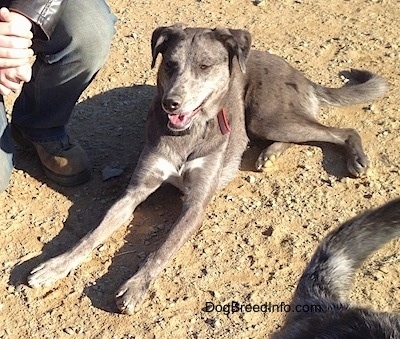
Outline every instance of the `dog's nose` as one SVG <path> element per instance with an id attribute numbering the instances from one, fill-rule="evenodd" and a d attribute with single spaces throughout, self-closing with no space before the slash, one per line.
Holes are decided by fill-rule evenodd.
<path id="1" fill-rule="evenodd" d="M 179 109 L 181 106 L 182 99 L 178 96 L 170 96 L 172 97 L 167 97 L 163 99 L 162 104 L 165 110 L 169 112 L 173 112 Z"/>

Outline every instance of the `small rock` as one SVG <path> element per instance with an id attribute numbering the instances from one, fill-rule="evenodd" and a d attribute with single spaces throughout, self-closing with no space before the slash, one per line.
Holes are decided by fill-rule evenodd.
<path id="1" fill-rule="evenodd" d="M 132 32 L 127 36 L 134 39 L 137 39 L 138 35 L 136 34 L 138 33 Z"/>
<path id="2" fill-rule="evenodd" d="M 250 175 L 250 177 L 249 175 L 246 179 L 250 184 L 254 184 L 256 180 L 255 177 Z"/>
<path id="3" fill-rule="evenodd" d="M 219 292 L 215 291 L 210 291 L 210 293 L 214 298 L 219 299 L 221 296 Z"/>
<path id="4" fill-rule="evenodd" d="M 146 255 L 146 253 L 145 252 L 141 252 L 137 254 L 137 257 L 141 259 L 143 259 Z"/>
<path id="5" fill-rule="evenodd" d="M 273 232 L 273 227 L 271 226 L 270 225 L 267 229 L 262 232 L 262 235 L 268 237 L 272 236 Z"/>
<path id="6" fill-rule="evenodd" d="M 120 176 L 123 172 L 123 168 L 114 167 L 108 166 L 106 166 L 102 171 L 102 177 L 103 181 L 105 181 L 113 177 L 115 177 Z"/>
<path id="7" fill-rule="evenodd" d="M 230 195 L 226 195 L 225 198 L 226 200 L 230 201 L 234 201 L 234 197 Z"/>
<path id="8" fill-rule="evenodd" d="M 107 249 L 107 245 L 101 245 L 98 249 L 99 252 L 101 252 Z"/>
<path id="9" fill-rule="evenodd" d="M 68 334 L 71 335 L 76 333 L 74 329 L 71 327 L 67 327 L 66 329 L 65 327 L 63 331 Z"/>

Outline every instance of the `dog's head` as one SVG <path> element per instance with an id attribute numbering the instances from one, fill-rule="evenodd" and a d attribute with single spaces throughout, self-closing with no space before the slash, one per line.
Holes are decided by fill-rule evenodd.
<path id="1" fill-rule="evenodd" d="M 245 72 L 247 59 L 250 51 L 251 39 L 250 33 L 246 31 L 222 28 L 213 29 L 184 27 L 183 25 L 175 25 L 167 27 L 159 27 L 153 33 L 151 41 L 152 55 L 152 66 L 154 68 L 158 54 L 162 54 L 163 58 L 158 70 L 158 86 L 160 93 L 163 110 L 168 114 L 169 120 L 168 127 L 174 131 L 183 131 L 191 127 L 194 121 L 201 119 L 206 121 L 214 117 L 222 107 L 217 107 L 228 88 L 232 72 Z"/>

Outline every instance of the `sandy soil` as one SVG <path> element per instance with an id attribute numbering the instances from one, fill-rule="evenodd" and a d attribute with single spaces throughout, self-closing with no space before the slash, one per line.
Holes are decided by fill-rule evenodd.
<path id="1" fill-rule="evenodd" d="M 0 273 L 0 338 L 264 338 L 282 325 L 285 313 L 240 312 L 227 315 L 220 312 L 204 312 L 206 301 L 219 305 L 236 301 L 244 304 L 289 303 L 298 278 L 318 243 L 329 230 L 361 211 L 381 204 L 400 195 L 400 158 L 399 154 L 400 118 L 400 64 L 400 2 L 395 0 L 265 1 L 260 7 L 247 0 L 199 1 L 114 0 L 108 2 L 119 19 L 108 62 L 78 102 L 70 126 L 71 134 L 79 139 L 89 154 L 94 167 L 93 179 L 85 185 L 74 188 L 59 188 L 46 180 L 34 155 L 18 150 L 17 163 L 9 189 L 0 195 Z M 27 273 L 41 261 L 63 251 L 97 224 L 102 215 L 124 190 L 142 147 L 142 136 L 147 108 L 154 92 L 156 70 L 151 70 L 149 40 L 154 27 L 177 22 L 200 26 L 227 26 L 247 29 L 253 34 L 253 48 L 270 51 L 285 58 L 312 79 L 326 85 L 337 86 L 342 84 L 337 72 L 354 67 L 369 69 L 386 77 L 392 86 L 388 96 L 374 103 L 343 109 L 322 109 L 320 118 L 327 125 L 354 127 L 359 131 L 371 161 L 371 173 L 366 178 L 349 178 L 341 148 L 323 144 L 293 147 L 266 173 L 253 172 L 252 165 L 259 150 L 255 149 L 245 154 L 242 170 L 228 187 L 217 193 L 209 206 L 201 228 L 170 263 L 152 287 L 140 310 L 133 316 L 119 315 L 114 302 L 114 292 L 122 282 L 135 272 L 142 261 L 164 238 L 179 210 L 179 195 L 173 188 L 164 188 L 139 207 L 132 222 L 121 229 L 107 242 L 94 251 L 91 259 L 54 286 L 35 290 L 26 286 Z M 399 311 L 400 297 L 399 242 L 394 240 L 370 258 L 358 273 L 351 297 L 355 303 L 386 311 Z M 108 166 L 124 169 L 120 176 L 103 181 L 102 170 Z M 10 108 L 13 98 L 6 98 Z"/>

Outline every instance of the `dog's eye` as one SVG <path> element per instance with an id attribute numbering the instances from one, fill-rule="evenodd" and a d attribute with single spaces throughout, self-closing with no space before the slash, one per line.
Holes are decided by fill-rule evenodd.
<path id="1" fill-rule="evenodd" d="M 205 70 L 209 68 L 211 66 L 204 64 L 200 64 L 199 67 L 201 70 Z"/>

